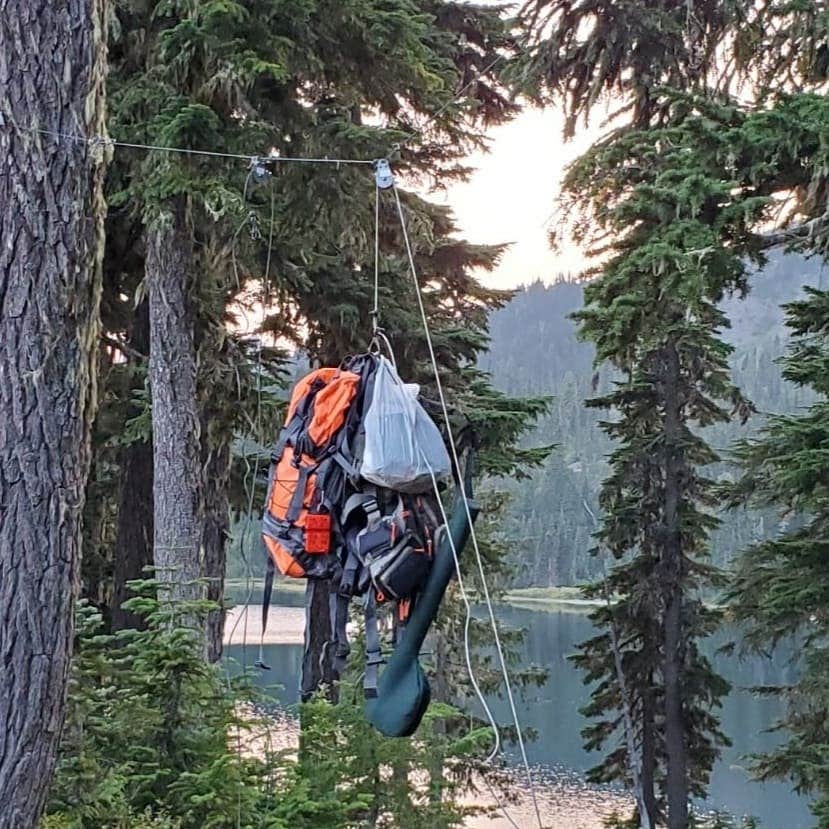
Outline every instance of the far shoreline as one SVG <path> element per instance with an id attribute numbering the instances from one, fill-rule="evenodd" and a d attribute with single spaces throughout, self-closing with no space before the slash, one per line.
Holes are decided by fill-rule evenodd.
<path id="1" fill-rule="evenodd" d="M 522 609 L 549 612 L 561 612 L 586 613 L 601 605 L 602 601 L 583 598 L 581 587 L 530 587 L 510 589 L 499 599 L 497 603 Z M 243 605 L 249 602 L 244 601 L 250 595 L 249 604 L 260 606 L 263 590 L 262 578 L 250 579 L 228 579 L 225 583 L 225 593 L 229 600 L 228 604 Z M 305 581 L 296 579 L 279 579 L 274 586 L 275 600 L 279 603 L 280 595 L 286 599 L 284 603 L 290 606 L 300 601 L 305 591 Z"/>

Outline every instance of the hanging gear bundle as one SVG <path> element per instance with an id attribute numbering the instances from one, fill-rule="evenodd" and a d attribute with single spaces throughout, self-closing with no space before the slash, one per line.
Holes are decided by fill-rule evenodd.
<path id="1" fill-rule="evenodd" d="M 365 491 L 358 505 L 365 520 L 344 533 L 334 506 L 349 484 L 359 490 L 361 477 L 349 458 L 359 459 L 360 452 L 350 453 L 350 437 L 362 437 L 351 411 L 364 411 L 369 383 L 357 383 L 337 370 L 325 369 L 306 378 L 305 387 L 295 390 L 278 451 L 274 453 L 265 519 L 265 543 L 269 552 L 258 666 L 265 668 L 262 647 L 276 566 L 293 577 L 307 577 L 306 612 L 314 605 L 315 585 L 329 573 L 338 574 L 345 555 L 346 565 L 336 591 L 329 596 L 335 661 L 341 667 L 348 652 L 345 630 L 350 592 L 361 584 L 372 585 L 366 595 L 367 643 L 370 665 L 382 663 L 374 622 L 376 601 L 389 595 L 397 600 L 401 620 L 409 619 L 406 636 L 397 638 L 397 645 L 374 691 L 367 683 L 367 721 L 387 736 L 409 736 L 416 730 L 429 704 L 430 688 L 417 658 L 450 581 L 455 572 L 467 614 L 464 641 L 470 680 L 496 737 L 489 761 L 497 755 L 500 746 L 499 729 L 475 679 L 470 660 L 469 633 L 472 609 L 462 581 L 458 555 L 471 538 L 502 674 L 539 827 L 542 823 L 532 778 L 474 528 L 479 509 L 472 499 L 471 455 L 459 449 L 453 435 L 401 200 L 387 158 L 373 162 L 376 183 L 373 342 L 388 341 L 379 326 L 380 191 L 392 189 L 452 456 L 457 488 L 452 517 L 447 519 L 436 483 L 443 459 L 428 452 L 433 446 L 418 446 L 417 462 L 424 461 L 434 488 L 434 502 L 444 522 L 439 528 L 422 495 L 415 505 L 432 523 L 406 520 L 413 514 L 400 495 L 391 513 L 382 512 L 376 491 Z M 320 397 L 332 398 L 320 408 L 327 411 L 316 424 L 319 441 L 305 430 L 317 417 L 314 397 L 335 380 L 338 389 Z M 267 179 L 272 170 L 254 156 L 248 178 L 258 184 Z M 434 424 L 418 412 L 411 424 L 411 433 L 417 433 L 417 417 L 421 417 L 421 435 L 413 443 L 416 448 Z M 282 494 L 273 493 L 282 460 L 290 465 Z M 337 164 L 369 162 L 327 158 L 278 160 Z M 419 492 L 420 485 L 403 477 L 401 491 Z M 358 581 L 350 553 L 368 575 Z M 264 297 L 266 305 L 271 246 L 269 241 Z M 306 624 L 306 655 L 302 665 L 304 677 L 310 651 Z M 414 557 L 427 553 L 426 564 Z M 333 469 L 332 458 L 343 471 Z M 299 421 L 291 422 L 301 408 Z M 518 827 L 504 810 L 510 824 Z M 491 69 L 499 56 L 481 74 Z"/>
<path id="2" fill-rule="evenodd" d="M 415 388 L 404 386 L 389 360 L 369 353 L 346 360 L 339 368 L 320 368 L 303 377 L 293 388 L 284 426 L 272 456 L 262 534 L 269 555 L 263 611 L 264 634 L 275 569 L 285 576 L 307 579 L 306 610 L 308 617 L 319 604 L 313 600 L 318 590 L 326 590 L 332 636 L 323 653 L 330 671 L 313 664 L 307 635 L 301 690 L 306 699 L 316 689 L 319 675 L 340 677 L 349 651 L 346 633 L 349 603 L 355 595 L 364 598 L 366 642 L 365 694 L 376 698 L 382 656 L 377 614 L 379 605 L 395 605 L 395 637 L 400 641 L 410 614 L 429 575 L 442 528 L 433 484 L 450 473 L 450 460 L 439 431 L 417 400 Z M 372 482 L 361 474 L 368 448 L 372 447 Z M 377 485 L 378 479 L 395 487 Z"/>

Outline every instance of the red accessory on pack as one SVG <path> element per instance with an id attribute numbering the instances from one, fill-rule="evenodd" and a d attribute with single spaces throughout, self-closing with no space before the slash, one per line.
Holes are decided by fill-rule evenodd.
<path id="1" fill-rule="evenodd" d="M 310 554 L 326 554 L 330 553 L 332 525 L 331 515 L 326 513 L 309 513 L 306 518 L 305 531 L 305 551 Z"/>

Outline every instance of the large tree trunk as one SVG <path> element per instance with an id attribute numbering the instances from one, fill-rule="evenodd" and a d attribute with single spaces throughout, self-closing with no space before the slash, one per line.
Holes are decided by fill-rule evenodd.
<path id="1" fill-rule="evenodd" d="M 44 809 L 63 721 L 73 630 L 73 606 L 79 583 L 82 508 L 90 458 L 90 434 L 96 399 L 95 370 L 97 353 L 105 207 L 103 193 L 104 152 L 101 145 L 33 131 L 43 130 L 86 137 L 104 134 L 104 0 L 3 0 L 0 4 L 0 360 L 0 702 L 0 829 L 33 829 Z"/>
<path id="2" fill-rule="evenodd" d="M 679 505 L 682 493 L 682 471 L 679 387 L 680 371 L 679 358 L 675 343 L 670 342 L 665 350 L 664 368 L 665 436 L 665 537 L 663 551 L 663 567 L 664 613 L 663 621 L 665 704 L 665 741 L 667 762 L 666 785 L 669 829 L 686 829 L 688 822 L 688 788 L 683 697 L 683 684 L 685 643 L 682 620 L 683 576 L 682 549 Z"/>
<path id="3" fill-rule="evenodd" d="M 184 204 L 179 199 L 149 228 L 146 261 L 150 315 L 150 379 L 152 399 L 154 476 L 154 561 L 157 579 L 166 584 L 161 596 L 174 601 L 199 599 L 204 592 L 199 582 L 203 574 L 203 546 L 202 473 L 200 458 L 200 426 L 196 393 L 197 368 L 194 335 L 194 315 L 191 302 L 194 273 L 193 242 L 186 224 Z"/>
<path id="4" fill-rule="evenodd" d="M 123 609 L 123 603 L 132 596 L 127 587 L 128 581 L 147 577 L 143 569 L 153 563 L 153 447 L 152 440 L 132 443 L 124 447 L 119 455 L 122 472 L 113 567 L 113 599 L 111 617 L 113 631 L 141 627 L 142 617 Z M 150 345 L 149 330 L 149 306 L 146 298 L 137 308 L 129 342 L 130 348 L 139 354 L 148 354 Z M 128 416 L 135 416 L 139 412 L 132 410 Z"/>

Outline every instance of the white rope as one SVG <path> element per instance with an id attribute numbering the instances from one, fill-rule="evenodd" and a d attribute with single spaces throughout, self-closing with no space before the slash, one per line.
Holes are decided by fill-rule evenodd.
<path id="1" fill-rule="evenodd" d="M 281 163 L 321 164 L 346 165 L 373 165 L 375 160 L 345 158 L 317 157 L 293 157 L 287 156 L 240 154 L 216 151 L 170 146 L 124 142 L 105 136 L 95 136 L 85 137 L 80 135 L 33 127 L 20 126 L 12 122 L 11 126 L 18 130 L 51 136 L 64 140 L 84 144 L 150 151 L 240 160 L 251 162 L 259 161 Z M 3 126 L 1 118 L 0 126 Z"/>
<path id="2" fill-rule="evenodd" d="M 380 211 L 380 188 L 375 179 L 375 223 L 374 246 L 374 305 L 371 313 L 372 321 L 372 333 L 376 336 L 379 325 L 379 270 L 380 266 L 379 257 L 379 233 Z"/>
<path id="3" fill-rule="evenodd" d="M 470 638 L 472 615 L 472 606 L 464 585 L 458 553 L 449 528 L 449 520 L 441 496 L 435 474 L 424 453 L 420 449 L 420 455 L 429 471 L 448 542 L 453 556 L 460 595 L 465 608 L 464 637 L 464 653 L 468 675 L 477 697 L 484 711 L 494 737 L 493 749 L 487 757 L 484 763 L 491 763 L 500 752 L 500 730 L 488 704 L 478 684 L 472 664 Z M 497 795 L 488 779 L 484 777 L 496 804 L 510 824 L 516 829 L 521 829 L 511 816 Z M 463 481 L 460 477 L 460 485 L 463 490 Z"/>
<path id="4" fill-rule="evenodd" d="M 245 583 L 246 593 L 242 613 L 238 614 L 227 637 L 229 644 L 233 639 L 240 623 L 244 619 L 242 633 L 242 672 L 245 676 L 248 670 L 247 651 L 249 609 L 255 588 L 251 561 L 245 549 L 252 520 L 257 478 L 259 473 L 260 457 L 258 441 L 261 431 L 262 397 L 262 340 L 261 331 L 257 343 L 257 359 L 256 412 L 253 424 L 253 441 L 256 445 L 256 458 L 252 468 L 246 451 L 244 455 L 245 471 L 243 483 L 248 502 L 239 547 L 245 570 Z M 265 273 L 262 286 L 262 299 L 263 321 L 267 308 L 275 212 L 275 196 L 271 189 L 271 208 L 269 234 Z M 251 220 L 250 214 L 233 235 L 231 247 L 233 270 L 238 289 L 240 285 L 237 263 L 236 249 L 239 233 Z M 236 829 L 241 829 L 241 785 L 237 790 Z M 241 725 L 236 723 L 236 749 L 238 757 L 242 758 Z M 246 202 L 251 173 L 249 172 L 243 189 L 243 207 Z M 264 630 L 259 645 L 259 661 L 263 662 Z M 229 692 L 231 688 L 230 671 L 226 669 L 226 683 Z M 270 741 L 270 726 L 268 725 L 268 741 Z M 269 767 L 269 781 L 272 773 Z M 225 662 L 227 666 L 227 657 L 225 652 Z"/>
<path id="5" fill-rule="evenodd" d="M 532 798 L 539 829 L 543 829 L 535 788 L 527 755 L 504 654 L 489 592 L 483 563 L 467 496 L 462 483 L 462 472 L 437 362 L 417 273 L 416 266 L 404 214 L 397 187 L 392 185 L 408 259 L 435 379 L 453 461 L 460 485 L 461 496 L 470 529 L 470 538 L 472 543 L 499 661 L 519 747 Z"/>
<path id="6" fill-rule="evenodd" d="M 257 363 L 256 412 L 254 424 L 254 441 L 257 445 L 255 463 L 252 470 L 246 452 L 244 456 L 246 469 L 243 481 L 248 500 L 245 518 L 245 522 L 240 540 L 240 553 L 245 564 L 246 578 L 246 595 L 243 612 L 235 619 L 228 638 L 232 640 L 243 616 L 242 667 L 244 674 L 247 670 L 247 629 L 249 608 L 255 588 L 250 558 L 244 550 L 249 534 L 252 519 L 257 477 L 259 473 L 260 456 L 258 441 L 261 433 L 262 395 L 262 340 L 261 331 L 257 341 Z M 271 211 L 266 265 L 262 288 L 262 311 L 264 320 L 267 309 L 275 213 L 275 201 L 272 189 L 271 194 Z M 251 219 L 247 216 L 244 222 L 234 235 L 232 245 L 232 256 L 235 276 L 238 285 L 239 280 L 236 262 L 236 246 L 239 232 Z M 263 658 L 264 630 L 259 643 L 259 659 Z M 250 178 L 249 174 L 244 187 L 243 202 L 247 197 L 247 189 Z"/>

